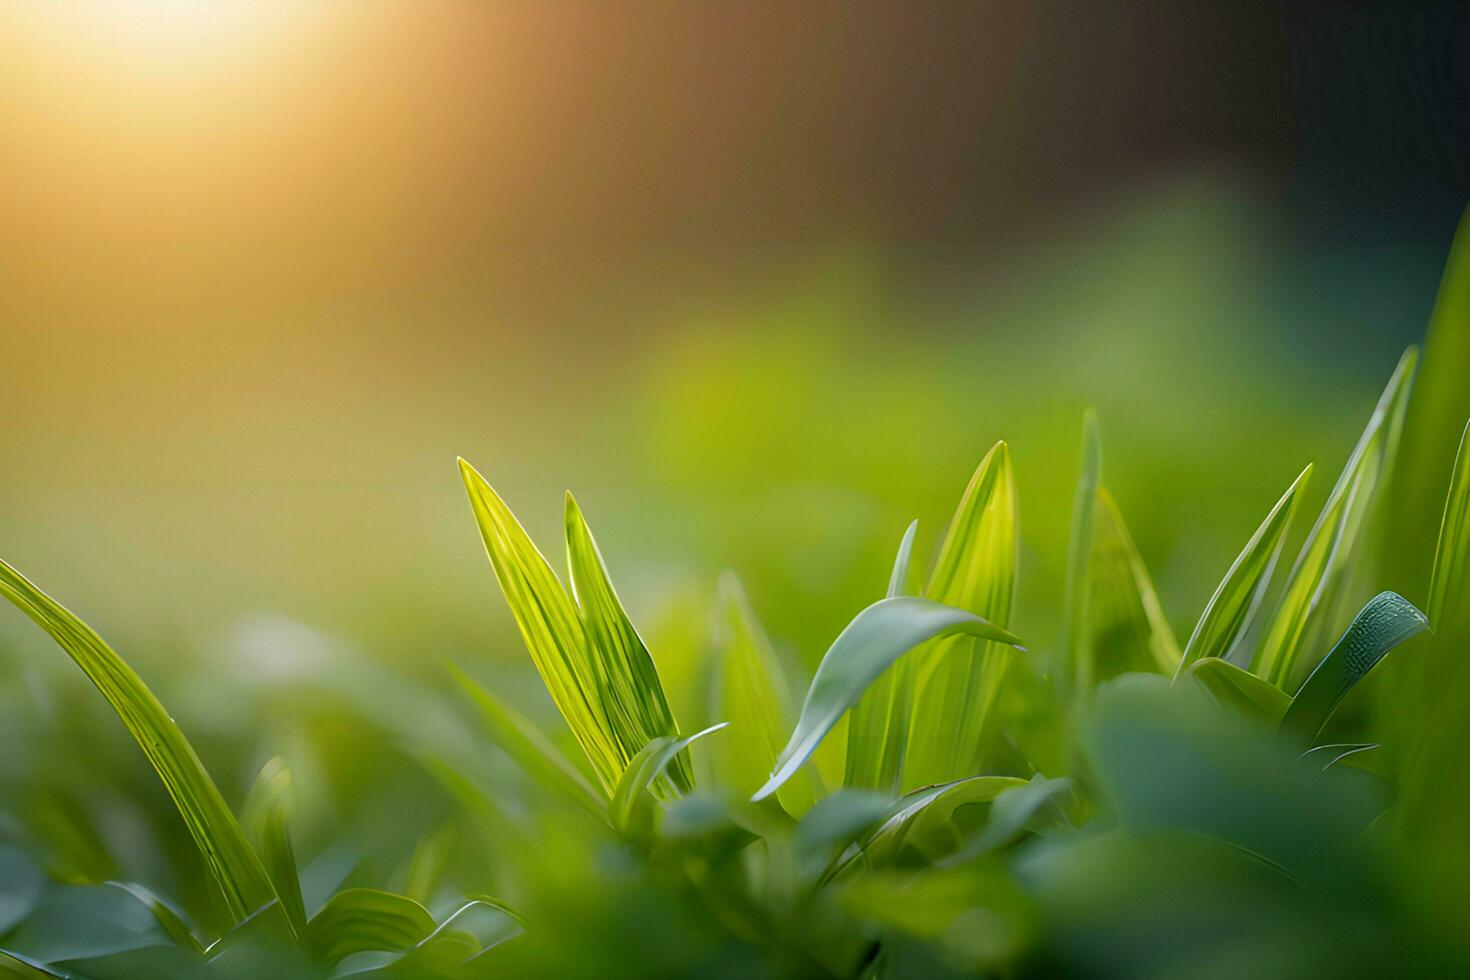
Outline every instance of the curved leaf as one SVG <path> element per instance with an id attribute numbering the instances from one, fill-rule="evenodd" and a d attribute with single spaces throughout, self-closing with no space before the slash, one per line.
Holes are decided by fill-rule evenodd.
<path id="1" fill-rule="evenodd" d="M 893 802 L 882 794 L 860 789 L 843 789 L 819 801 L 798 823 L 792 842 L 793 855 L 798 871 L 808 878 L 818 876 L 844 848 L 878 826 L 891 813 Z"/>
<path id="2" fill-rule="evenodd" d="M 939 866 L 947 868 L 966 863 L 986 853 L 1008 845 L 1022 835 L 1028 827 L 1034 827 L 1038 815 L 1049 806 L 1056 808 L 1055 819 L 1065 822 L 1065 814 L 1061 809 L 1060 798 L 1072 793 L 1073 783 L 1069 778 L 1048 778 L 1038 774 L 1022 785 L 1007 789 L 995 798 L 990 808 L 986 825 L 982 833 L 963 849 L 939 862 Z"/>
<path id="3" fill-rule="evenodd" d="M 1401 596 L 1392 592 L 1385 592 L 1368 601 L 1338 642 L 1316 667 L 1297 693 L 1281 722 L 1281 732 L 1310 744 L 1321 731 L 1342 699 L 1388 652 L 1403 641 L 1428 629 L 1428 622 L 1423 613 Z"/>
<path id="4" fill-rule="evenodd" d="M 1002 793 L 1027 785 L 1026 780 L 1007 776 L 973 776 L 913 792 L 900 799 L 887 818 L 861 846 L 861 856 L 870 868 L 912 859 L 931 864 L 957 852 L 973 837 L 981 825 L 977 815 L 962 820 L 956 815 L 963 808 L 983 808 L 987 816 L 991 805 Z"/>
<path id="5" fill-rule="evenodd" d="M 286 820 L 286 805 L 291 782 L 290 771 L 281 758 L 271 758 L 262 768 L 243 808 L 244 823 L 250 828 L 261 859 L 269 874 L 294 932 L 299 936 L 305 932 L 306 916 L 299 874 Z"/>
<path id="6" fill-rule="evenodd" d="M 1438 633 L 1447 633 L 1465 619 L 1470 611 L 1470 527 L 1470 451 L 1466 450 L 1470 437 L 1470 423 L 1466 424 L 1459 444 L 1436 547 L 1427 611 L 1429 621 Z"/>
<path id="7" fill-rule="evenodd" d="M 16 978 L 16 980 L 66 980 L 66 975 L 53 971 L 44 965 L 6 950 L 0 950 L 0 977 Z"/>
<path id="8" fill-rule="evenodd" d="M 170 938 L 181 948 L 203 956 L 205 948 L 181 914 L 168 903 L 140 884 L 129 882 L 113 881 L 107 883 L 128 892 L 149 908 L 158 924 Z"/>
<path id="9" fill-rule="evenodd" d="M 633 827 L 639 804 L 645 793 L 663 773 L 675 758 L 697 739 L 730 726 L 728 722 L 722 722 L 687 737 L 677 739 L 661 736 L 654 739 L 631 761 L 614 792 L 609 811 L 614 827 L 625 832 Z"/>
<path id="10" fill-rule="evenodd" d="M 421 904 L 403 896 L 368 888 L 352 888 L 336 893 L 310 921 L 305 934 L 306 946 L 313 958 L 334 963 L 353 953 L 368 951 L 397 951 L 411 949 L 432 933 L 435 927 L 432 917 Z"/>
<path id="11" fill-rule="evenodd" d="M 1133 670 L 1152 670 L 1173 674 L 1181 659 L 1180 647 L 1168 622 L 1149 573 L 1110 492 L 1100 485 L 1096 494 L 1096 509 L 1090 572 L 1089 636 L 1097 680 Z"/>
<path id="12" fill-rule="evenodd" d="M 1225 659 L 1245 631 L 1266 593 L 1295 512 L 1313 468 L 1309 463 L 1274 506 L 1235 559 L 1206 606 L 1187 644 L 1175 674 L 1176 678 L 1195 662 L 1211 658 Z"/>
<path id="13" fill-rule="evenodd" d="M 1200 682 L 1218 702 L 1235 708 L 1248 716 L 1274 725 L 1280 723 L 1293 699 L 1278 687 L 1223 659 L 1211 657 L 1195 661 L 1187 670 L 1188 675 Z"/>
<path id="14" fill-rule="evenodd" d="M 1063 693 L 1074 701 L 1085 697 L 1092 684 L 1093 668 L 1088 625 L 1088 602 L 1090 591 L 1090 571 L 1096 496 L 1101 470 L 1101 449 L 1096 412 L 1089 407 L 1084 413 L 1081 463 L 1078 482 L 1074 495 L 1067 558 L 1062 620 L 1061 658 L 1056 670 L 1056 678 Z"/>
<path id="15" fill-rule="evenodd" d="M 767 783 L 752 798 L 755 802 L 765 798 L 787 781 L 804 763 L 845 712 L 858 700 L 867 687 L 899 657 L 919 644 L 945 635 L 966 634 L 1019 647 L 1020 639 L 973 614 L 924 599 L 904 596 L 883 599 L 860 612 L 836 639 L 821 661 L 802 707 L 798 722 Z"/>
<path id="16" fill-rule="evenodd" d="M 73 659 L 113 707 L 161 779 L 222 892 L 230 915 L 237 923 L 276 897 L 268 876 L 240 826 L 187 739 L 142 679 L 89 627 L 6 563 L 0 560 L 0 592 L 44 629 Z"/>

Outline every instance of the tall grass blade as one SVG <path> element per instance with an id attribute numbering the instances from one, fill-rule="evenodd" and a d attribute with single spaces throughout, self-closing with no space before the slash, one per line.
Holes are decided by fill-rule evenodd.
<path id="1" fill-rule="evenodd" d="M 1169 674 L 1174 672 L 1182 658 L 1179 645 L 1164 613 L 1150 575 L 1111 494 L 1101 485 L 1097 492 L 1090 576 L 1092 593 L 1088 601 L 1091 614 L 1090 642 L 1093 646 L 1098 680 L 1131 670 L 1151 670 Z"/>
<path id="2" fill-rule="evenodd" d="M 1433 566 L 1427 611 L 1430 623 L 1438 633 L 1448 634 L 1464 623 L 1470 602 L 1470 452 L 1466 449 L 1470 438 L 1470 422 L 1462 433 L 1443 513 Z"/>
<path id="3" fill-rule="evenodd" d="M 627 768 L 613 795 L 609 810 L 614 827 L 622 833 L 633 829 L 640 805 L 651 798 L 644 795 L 668 768 L 694 741 L 730 726 L 728 722 L 722 722 L 684 738 L 657 736 L 638 753 Z"/>
<path id="4" fill-rule="evenodd" d="M 902 658 L 872 684 L 853 709 L 848 728 L 844 785 L 854 788 L 880 790 L 891 795 L 897 795 L 901 781 L 905 754 L 907 749 L 913 694 L 913 658 Z M 912 550 L 918 524 L 916 519 L 908 527 L 901 541 L 890 578 L 887 597 L 905 594 L 912 575 Z"/>
<path id="5" fill-rule="evenodd" d="M 1249 625 L 1265 595 L 1299 502 L 1312 470 L 1310 463 L 1299 475 L 1271 510 L 1232 564 L 1206 606 L 1188 642 L 1175 674 L 1176 678 L 1197 661 L 1213 658 L 1225 659 Z"/>
<path id="6" fill-rule="evenodd" d="M 1008 647 L 960 635 L 935 640 L 909 658 L 915 691 L 912 734 L 903 778 L 906 785 L 925 785 L 973 775 L 979 763 L 978 752 L 984 725 L 1014 651 Z M 1013 609 L 1019 541 L 1016 491 L 1009 449 L 1000 441 L 984 456 L 969 482 L 943 539 L 935 568 L 923 594 L 927 599 L 972 613 L 1003 629 L 1008 625 Z"/>
<path id="7" fill-rule="evenodd" d="M 251 833 L 259 855 L 270 877 L 294 932 L 299 936 L 304 934 L 307 919 L 298 870 L 287 824 L 287 805 L 291 784 L 291 773 L 281 758 L 271 758 L 262 768 L 242 810 L 242 822 Z"/>
<path id="8" fill-rule="evenodd" d="M 862 857 L 871 868 L 913 859 L 921 863 L 936 863 L 965 847 L 983 823 L 976 811 L 988 812 L 989 806 L 1002 792 L 1026 785 L 1026 780 L 1008 776 L 972 776 L 913 792 L 902 798 L 879 827 L 861 846 Z M 967 811 L 961 819 L 958 812 Z"/>
<path id="9" fill-rule="evenodd" d="M 1316 667 L 1297 693 L 1281 722 L 1282 732 L 1309 744 L 1316 739 L 1338 705 L 1351 689 L 1395 646 L 1429 628 L 1429 623 L 1423 613 L 1401 596 L 1392 592 L 1384 592 L 1372 599 L 1362 609 L 1339 641 Z"/>
<path id="10" fill-rule="evenodd" d="M 626 613 L 611 584 L 605 564 L 591 532 L 573 496 L 568 492 L 565 499 L 565 529 L 572 594 L 581 611 L 590 649 L 598 661 L 602 686 L 599 692 L 617 740 L 625 747 L 642 746 L 655 737 L 677 735 L 677 727 L 651 655 Z M 687 792 L 693 788 L 693 773 L 687 756 L 676 756 L 665 770 L 676 791 Z"/>
<path id="11" fill-rule="evenodd" d="M 820 663 L 803 704 L 797 725 L 776 763 L 775 772 L 752 798 L 756 802 L 775 792 L 800 768 L 843 714 L 858 700 L 867 687 L 898 658 L 921 643 L 940 637 L 962 633 L 1019 647 L 1020 639 L 973 614 L 917 597 L 885 598 L 861 611 L 837 638 Z"/>
<path id="12" fill-rule="evenodd" d="M 606 712 L 598 664 L 591 653 L 581 614 L 551 568 L 507 506 L 474 468 L 461 458 L 460 468 L 489 559 L 538 672 L 562 715 L 586 755 L 605 791 L 611 794 L 626 765 L 641 745 L 631 749 L 620 743 Z"/>
<path id="13" fill-rule="evenodd" d="M 1064 697 L 1076 703 L 1085 697 L 1092 684 L 1093 666 L 1088 623 L 1088 602 L 1090 595 L 1090 573 L 1096 496 L 1101 470 L 1101 449 L 1096 412 L 1090 408 L 1084 412 L 1081 463 L 1078 483 L 1074 494 L 1064 589 L 1060 661 L 1055 668 L 1056 680 Z"/>
<path id="14" fill-rule="evenodd" d="M 268 875 L 232 812 L 186 738 L 141 678 L 89 627 L 10 566 L 0 560 L 0 592 L 39 625 L 72 657 L 112 706 L 165 785 L 223 895 L 232 920 L 239 922 L 276 897 Z"/>
<path id="15" fill-rule="evenodd" d="M 1336 591 L 1381 477 L 1398 419 L 1402 417 L 1418 354 L 1413 346 L 1404 353 L 1307 538 L 1288 577 L 1286 587 L 1254 659 L 1252 671 L 1281 687 L 1289 684 L 1296 675 L 1297 658 L 1311 617 L 1319 605 L 1331 610 Z"/>
<path id="16" fill-rule="evenodd" d="M 1273 725 L 1279 724 L 1293 699 L 1278 687 L 1223 659 L 1210 657 L 1195 661 L 1186 668 L 1186 674 L 1200 682 L 1217 701 L 1233 708 L 1248 716 Z"/>

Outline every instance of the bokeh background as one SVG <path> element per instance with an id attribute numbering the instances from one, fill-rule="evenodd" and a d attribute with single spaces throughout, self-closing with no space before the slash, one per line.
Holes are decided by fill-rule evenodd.
<path id="1" fill-rule="evenodd" d="M 100 628 L 196 727 L 227 724 L 187 687 L 222 656 L 270 671 L 270 644 L 241 643 L 241 629 L 311 627 L 400 672 L 439 678 L 445 658 L 529 670 L 486 563 L 453 463 L 458 454 L 477 464 L 554 556 L 564 487 L 577 491 L 635 619 L 649 631 L 696 631 L 698 602 L 724 567 L 737 570 L 782 649 L 810 666 L 848 617 L 880 591 L 895 541 L 915 515 L 930 546 L 984 449 L 1004 437 L 1015 451 L 1024 527 L 1020 629 L 1043 642 L 1052 634 L 1082 408 L 1100 410 L 1105 473 L 1182 632 L 1259 516 L 1306 461 L 1319 462 L 1321 500 L 1402 348 L 1421 337 L 1454 227 L 1470 192 L 1470 18 L 1459 4 L 1055 3 L 712 5 L 114 2 L 6 5 L 0 30 L 0 552 Z M 46 640 L 18 615 L 0 615 L 3 671 L 76 692 L 103 732 L 110 721 Z"/>

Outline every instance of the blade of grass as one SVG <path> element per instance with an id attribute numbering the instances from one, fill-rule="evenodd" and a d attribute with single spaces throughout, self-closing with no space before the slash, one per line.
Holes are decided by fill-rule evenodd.
<path id="1" fill-rule="evenodd" d="M 113 707 L 166 787 L 223 895 L 233 921 L 239 922 L 276 897 L 269 877 L 232 812 L 186 738 L 142 679 L 89 627 L 6 563 L 0 560 L 0 592 L 33 620 L 67 652 Z"/>
<path id="2" fill-rule="evenodd" d="M 609 810 L 615 828 L 625 833 L 634 828 L 640 806 L 647 805 L 651 798 L 645 795 L 671 763 L 695 741 L 730 726 L 728 722 L 722 722 L 684 738 L 657 736 L 642 749 L 627 768 L 614 793 Z"/>
<path id="3" fill-rule="evenodd" d="M 1429 621 L 1437 632 L 1444 634 L 1452 632 L 1465 620 L 1470 592 L 1470 451 L 1466 450 L 1470 437 L 1470 423 L 1466 424 L 1461 437 L 1443 513 L 1434 559 L 1427 611 Z"/>
<path id="4" fill-rule="evenodd" d="M 1383 592 L 1367 603 L 1335 646 L 1319 663 L 1297 693 L 1280 723 L 1282 732 L 1309 745 L 1315 740 L 1342 699 L 1388 652 L 1403 641 L 1429 629 L 1428 621 L 1422 612 L 1397 593 Z"/>
<path id="5" fill-rule="evenodd" d="M 920 598 L 903 596 L 883 599 L 860 612 L 835 640 L 819 665 L 804 702 L 795 729 L 778 759 L 773 775 L 751 799 L 757 802 L 773 793 L 799 769 L 830 730 L 876 678 L 898 658 L 921 643 L 947 635 L 962 633 L 1019 646 L 1019 639 L 975 615 Z"/>
<path id="6" fill-rule="evenodd" d="M 1402 411 L 1417 359 L 1417 350 L 1411 346 L 1402 356 L 1296 560 L 1270 624 L 1258 648 L 1252 666 L 1253 672 L 1280 686 L 1288 684 L 1295 675 L 1298 656 L 1310 617 L 1321 603 L 1329 608 L 1378 483 L 1396 417 Z"/>
<path id="7" fill-rule="evenodd" d="M 1131 670 L 1154 670 L 1173 674 L 1181 658 L 1180 647 L 1166 618 L 1152 580 L 1111 494 L 1100 485 L 1096 494 L 1097 511 L 1094 517 L 1094 544 L 1091 562 L 1091 638 L 1100 679 Z"/>
<path id="8" fill-rule="evenodd" d="M 643 745 L 657 736 L 676 736 L 678 729 L 650 653 L 626 613 L 608 577 L 607 568 L 591 532 L 573 496 L 568 492 L 565 499 L 565 530 L 572 595 L 582 613 L 583 622 L 592 653 L 598 659 L 601 685 L 599 693 L 615 736 L 624 748 Z M 677 756 L 665 770 L 676 791 L 686 793 L 693 788 L 694 776 L 687 756 Z"/>
<path id="9" fill-rule="evenodd" d="M 1101 449 L 1096 412 L 1090 408 L 1084 412 L 1081 463 L 1078 483 L 1074 495 L 1065 580 L 1060 660 L 1055 669 L 1057 683 L 1064 697 L 1076 704 L 1085 698 L 1092 682 L 1093 668 L 1089 637 L 1087 604 L 1090 592 L 1090 572 L 1096 495 L 1101 469 Z"/>
<path id="10" fill-rule="evenodd" d="M 1308 464 L 1271 510 L 1234 561 L 1204 609 L 1187 644 L 1175 674 L 1176 679 L 1195 662 L 1212 658 L 1225 659 L 1248 627 L 1266 593 L 1293 518 L 1313 467 Z"/>
<path id="11" fill-rule="evenodd" d="M 1235 665 L 1215 656 L 1194 661 L 1184 672 L 1201 683 L 1219 703 L 1228 705 L 1251 717 L 1276 725 L 1280 722 L 1293 698 L 1278 687 Z"/>
<path id="12" fill-rule="evenodd" d="M 250 829 L 259 855 L 271 879 L 282 906 L 296 934 L 303 935 L 307 921 L 297 865 L 287 826 L 286 810 L 292 775 L 281 758 L 271 758 L 262 768 L 242 810 L 242 823 Z"/>
<path id="13" fill-rule="evenodd" d="M 844 785 L 854 788 L 879 790 L 896 796 L 901 782 L 909 731 L 913 679 L 911 658 L 902 658 L 876 680 L 858 701 L 849 720 Z M 912 548 L 918 525 L 916 519 L 908 527 L 901 541 L 890 578 L 887 597 L 905 594 L 911 575 Z M 767 765 L 757 786 L 771 770 Z"/>
<path id="14" fill-rule="evenodd" d="M 435 930 L 432 917 L 422 905 L 404 896 L 369 888 L 352 888 L 336 893 L 310 921 L 305 937 L 307 947 L 314 959 L 334 963 L 354 953 L 370 951 L 400 951 L 413 948 Z"/>
<path id="15" fill-rule="evenodd" d="M 903 782 L 908 785 L 926 785 L 973 775 L 979 764 L 979 749 L 983 727 L 1013 653 L 1008 646 L 981 641 L 964 635 L 943 638 L 930 643 L 909 658 L 915 689 L 912 728 Z M 1019 540 L 1015 483 L 1007 444 L 998 441 L 976 468 L 946 532 L 933 573 L 923 595 L 930 600 L 970 612 L 1003 629 L 1008 625 L 1013 608 Z"/>

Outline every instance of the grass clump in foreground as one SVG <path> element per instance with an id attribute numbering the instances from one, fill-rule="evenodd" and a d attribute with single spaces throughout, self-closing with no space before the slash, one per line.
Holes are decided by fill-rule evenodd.
<path id="1" fill-rule="evenodd" d="M 877 978 L 986 975 L 1370 975 L 1455 972 L 1470 962 L 1452 926 L 1462 860 L 1443 813 L 1460 797 L 1438 787 L 1460 780 L 1447 719 L 1470 707 L 1450 666 L 1468 632 L 1470 469 L 1462 437 L 1432 552 L 1403 555 L 1394 533 L 1394 491 L 1426 471 L 1403 454 L 1418 353 L 1410 349 L 1399 362 L 1321 509 L 1286 562 L 1312 466 L 1307 466 L 1263 512 L 1181 645 L 1106 483 L 1097 420 L 1086 417 L 1057 644 L 1041 650 L 1011 631 L 1019 541 L 1015 479 L 1004 442 L 983 457 L 930 564 L 914 553 L 915 526 L 901 536 L 888 585 L 834 638 L 797 706 L 782 664 L 735 576 L 719 584 L 710 657 L 690 699 L 672 698 L 620 600 L 580 507 L 565 500 L 565 585 L 491 486 L 463 460 L 462 476 L 492 567 L 533 661 L 578 750 L 570 755 L 499 693 L 451 669 L 484 731 L 534 784 L 513 806 L 428 750 L 423 763 L 454 794 L 498 861 L 497 889 L 454 874 L 445 837 L 427 836 L 413 855 L 406 889 L 304 887 L 290 828 L 291 772 L 280 758 L 266 763 L 237 818 L 185 736 L 139 676 L 90 628 L 2 561 L 0 591 L 56 640 L 110 703 L 166 788 L 217 890 L 223 926 L 206 936 L 184 911 L 136 883 L 90 886 L 46 881 L 27 852 L 0 848 L 0 975 L 25 977 L 298 976 L 804 976 Z M 1433 629 L 1369 697 L 1348 698 L 1392 650 Z M 1419 565 L 1429 577 L 1425 615 L 1384 577 Z M 1442 299 L 1429 355 L 1470 324 Z M 433 881 L 462 885 L 459 901 L 429 909 Z M 699 705 L 693 717 L 675 718 L 674 703 Z"/>

